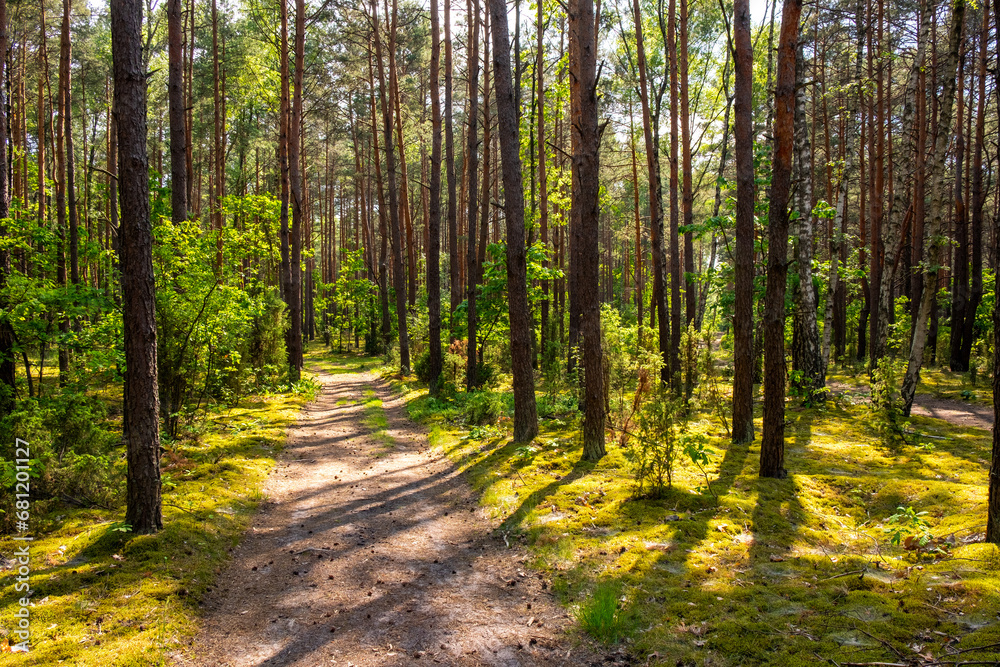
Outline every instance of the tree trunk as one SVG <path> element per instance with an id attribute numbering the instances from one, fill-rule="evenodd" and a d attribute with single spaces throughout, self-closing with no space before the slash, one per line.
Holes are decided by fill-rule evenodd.
<path id="1" fill-rule="evenodd" d="M 289 294 L 290 345 L 288 352 L 291 380 L 298 381 L 303 363 L 302 312 L 302 274 L 301 263 L 304 205 L 300 157 L 302 136 L 305 13 L 304 0 L 295 0 L 295 61 L 291 113 L 288 128 L 288 161 L 289 185 L 292 220 L 289 243 L 289 267 L 290 271 Z"/>
<path id="2" fill-rule="evenodd" d="M 689 326 L 695 323 L 697 314 L 697 293 L 694 261 L 693 230 L 692 153 L 689 102 L 688 49 L 688 2 L 680 2 L 680 46 L 679 55 L 681 144 L 682 158 L 682 207 L 684 231 L 685 311 L 685 324 Z M 686 395 L 690 396 L 692 386 L 689 378 L 686 385 Z"/>
<path id="3" fill-rule="evenodd" d="M 682 276 L 679 240 L 679 186 L 678 87 L 678 72 L 676 26 L 676 0 L 669 0 L 667 24 L 667 49 L 669 53 L 670 69 L 670 179 L 669 183 L 670 199 L 670 234 L 669 238 L 671 286 L 670 295 L 670 351 L 669 355 L 671 385 L 676 395 L 681 393 L 680 345 L 681 341 L 681 294 L 680 287 Z"/>
<path id="4" fill-rule="evenodd" d="M 507 240 L 506 254 L 514 403 L 514 442 L 530 442 L 538 435 L 538 426 L 531 353 L 532 331 L 528 306 L 523 189 L 520 156 L 520 138 L 516 104 L 512 82 L 508 21 L 505 0 L 490 0 L 490 6 L 493 42 L 493 57 L 503 182 Z"/>
<path id="5" fill-rule="evenodd" d="M 56 184 L 57 234 L 56 266 L 57 284 L 64 289 L 67 284 L 66 260 L 67 204 L 66 200 L 67 188 L 67 177 L 66 124 L 64 120 L 67 110 L 69 96 L 65 91 L 68 86 L 69 56 L 68 13 L 64 6 L 64 17 L 61 31 L 67 35 L 60 39 L 59 75 L 57 89 L 57 109 L 59 122 L 55 124 L 56 148 L 55 159 L 56 165 Z M 69 366 L 69 351 L 64 341 L 69 335 L 69 320 L 65 317 L 59 317 L 59 328 L 61 335 L 58 350 L 59 382 L 60 387 L 64 386 L 68 380 Z"/>
<path id="6" fill-rule="evenodd" d="M 479 35 L 479 18 L 480 10 L 478 0 L 474 0 L 468 4 L 469 36 L 468 45 L 469 93 L 467 117 L 468 127 L 466 140 L 468 189 L 468 203 L 466 220 L 467 230 L 467 352 L 466 387 L 469 392 L 478 387 L 477 356 L 476 288 L 477 203 L 478 190 L 476 186 L 478 170 L 478 120 L 479 112 L 478 103 L 479 55 L 478 51 Z"/>
<path id="7" fill-rule="evenodd" d="M 888 329 L 894 307 L 892 300 L 895 259 L 902 241 L 902 220 L 908 208 L 906 198 L 906 179 L 910 170 L 912 150 L 904 149 L 899 163 L 895 169 L 895 182 L 893 186 L 894 199 L 888 222 L 883 226 L 882 237 L 885 247 L 885 257 L 878 295 L 879 301 L 879 321 L 877 333 L 871 341 L 873 366 L 887 354 Z M 917 50 L 911 67 L 904 98 L 904 103 L 901 121 L 904 137 L 911 137 L 913 131 L 919 75 L 924 61 L 924 51 L 932 13 L 928 7 L 922 6 L 921 32 L 918 37 Z"/>
<path id="8" fill-rule="evenodd" d="M 570 63 L 572 136 L 573 140 L 572 207 L 577 211 L 578 239 L 572 250 L 579 257 L 577 282 L 585 392 L 585 409 L 583 433 L 584 460 L 597 461 L 605 455 L 605 395 L 599 300 L 599 142 L 596 59 L 598 46 L 593 0 L 570 0 L 567 10 L 571 45 Z"/>
<path id="9" fill-rule="evenodd" d="M 151 533 L 163 528 L 160 488 L 155 286 L 152 257 L 152 226 L 150 218 L 147 147 L 146 69 L 142 59 L 142 0 L 110 0 L 114 86 L 114 100 L 118 134 L 120 187 L 122 212 L 121 235 L 121 278 L 125 365 L 123 435 L 127 456 L 127 505 L 125 521 L 134 533 Z"/>
<path id="10" fill-rule="evenodd" d="M 948 147 L 951 137 L 951 127 L 956 88 L 956 75 L 966 6 L 964 0 L 954 0 L 948 50 L 943 70 L 943 88 L 933 155 L 930 166 L 931 186 L 931 215 L 926 235 L 929 242 L 926 252 L 924 279 L 925 288 L 912 340 L 909 360 L 901 391 L 904 407 L 904 415 L 909 416 L 919 378 L 928 331 L 928 322 L 936 303 L 937 289 L 943 246 L 946 241 L 943 237 L 944 216 L 946 207 L 945 168 Z"/>
<path id="11" fill-rule="evenodd" d="M 979 38 L 980 46 L 977 99 L 976 130 L 972 164 L 971 191 L 972 282 L 967 313 L 963 324 L 961 358 L 966 368 L 970 368 L 971 353 L 975 335 L 974 326 L 978 309 L 983 297 L 983 269 L 982 258 L 983 212 L 986 197 L 983 185 L 983 153 L 985 138 L 985 107 L 986 93 L 985 82 L 987 74 L 987 50 L 986 45 L 989 38 L 989 14 L 988 7 L 983 8 L 983 22 Z"/>
<path id="12" fill-rule="evenodd" d="M 752 97 L 752 77 L 753 55 L 751 46 L 749 0 L 734 0 L 735 143 L 736 187 L 736 245 L 734 262 L 735 308 L 733 322 L 734 334 L 733 439 L 734 444 L 744 444 L 754 440 L 753 412 L 753 293 L 754 271 L 754 184 Z"/>
<path id="13" fill-rule="evenodd" d="M 453 78 L 450 12 L 450 2 L 444 3 L 445 57 L 445 101 L 444 105 L 446 178 L 448 191 L 447 212 L 447 220 L 449 247 L 449 270 L 450 316 L 449 339 L 454 340 L 455 322 L 455 312 L 461 303 L 462 299 L 460 287 L 460 265 L 457 220 L 456 175 L 454 148 L 452 93 Z"/>
<path id="14" fill-rule="evenodd" d="M 957 111 L 954 129 L 955 141 L 955 170 L 953 223 L 955 243 L 952 266 L 952 298 L 950 320 L 951 329 L 949 363 L 950 369 L 954 372 L 966 372 L 968 362 L 962 358 L 962 334 L 968 306 L 970 288 L 969 281 L 969 220 L 964 193 L 963 170 L 965 159 L 964 115 L 965 105 L 964 65 L 965 61 L 964 50 L 960 47 L 958 71 L 957 100 Z"/>
<path id="15" fill-rule="evenodd" d="M 824 378 L 829 367 L 832 332 L 833 333 L 835 301 L 841 290 L 839 278 L 839 265 L 842 244 L 844 240 L 842 231 L 845 226 L 848 194 L 849 177 L 854 171 L 855 152 L 849 148 L 844 151 L 844 164 L 841 176 L 830 244 L 830 279 L 825 307 L 821 357 Z M 862 96 L 862 56 L 864 43 L 863 0 L 859 0 L 856 12 L 857 45 L 856 50 L 854 83 L 858 87 L 856 96 L 852 95 L 843 139 L 847 146 L 852 146 L 854 120 L 861 106 Z"/>
<path id="16" fill-rule="evenodd" d="M 988 481 L 988 514 L 985 541 L 991 543 L 1000 545 L 1000 429 L 993 428 L 991 463 Z M 994 423 L 1000 423 L 1000 354 L 995 353 L 993 361 L 993 395 Z M 993 322 L 994 350 L 1000 350 L 1000 299 L 994 303 Z M 994 88 L 998 104 L 1000 104 L 1000 67 L 994 70 L 996 80 Z M 1000 0 L 993 0 L 994 24 L 1000 26 Z M 994 259 L 1000 257 L 1000 234 L 994 233 Z M 1000 55 L 1000 30 L 998 30 L 996 39 L 997 51 Z"/>
<path id="17" fill-rule="evenodd" d="M 537 18 L 536 23 L 537 41 L 536 68 L 537 76 L 537 141 L 539 196 L 539 219 L 541 243 L 545 252 L 543 259 L 543 268 L 549 268 L 548 193 L 546 155 L 544 69 L 544 45 L 543 41 L 544 29 L 543 15 L 544 3 L 540 2 L 537 5 Z M 547 369 L 551 356 L 549 352 L 550 341 L 549 320 L 549 303 L 550 280 L 541 280 L 542 296 L 540 306 L 541 344 L 542 358 Z"/>
<path id="18" fill-rule="evenodd" d="M 796 66 L 795 121 L 794 136 L 798 181 L 795 207 L 798 213 L 797 221 L 796 260 L 799 279 L 794 314 L 796 336 L 793 345 L 793 367 L 803 372 L 799 386 L 812 396 L 822 392 L 825 385 L 825 368 L 820 347 L 817 317 L 817 299 L 814 287 L 811 263 L 813 256 L 812 171 L 811 142 L 806 120 L 806 91 L 805 80 L 804 35 L 800 35 Z"/>
<path id="19" fill-rule="evenodd" d="M 869 339 L 869 364 L 872 369 L 885 354 L 888 328 L 892 318 L 895 256 L 900 227 L 891 225 L 884 221 L 884 185 L 885 171 L 884 166 L 886 126 L 885 113 L 883 38 L 883 0 L 878 0 L 878 12 L 877 43 L 874 49 L 870 47 L 870 53 L 879 53 L 878 71 L 876 79 L 876 95 L 875 114 L 871 139 L 873 159 L 873 182 L 871 194 L 870 276 L 872 287 L 878 286 L 878 291 L 870 300 Z M 891 211 L 896 221 L 900 220 L 898 212 Z M 869 68 L 873 62 L 869 56 Z"/>
<path id="20" fill-rule="evenodd" d="M 439 81 L 440 49 L 438 0 L 430 0 L 432 50 L 430 64 L 430 82 L 432 125 L 432 149 L 430 163 L 430 180 L 427 257 L 427 277 L 429 332 L 429 391 L 432 396 L 438 396 L 443 362 L 441 343 L 440 245 L 441 197 L 441 153 L 442 143 Z"/>
<path id="21" fill-rule="evenodd" d="M 658 143 L 654 139 L 650 108 L 648 76 L 644 44 L 642 17 L 638 0 L 633 0 L 633 17 L 636 33 L 637 67 L 639 76 L 644 138 L 649 189 L 650 235 L 652 250 L 653 294 L 653 309 L 662 313 L 666 311 L 663 258 L 663 244 L 662 185 L 660 174 Z M 658 320 L 658 339 L 661 358 L 661 383 L 669 382 L 669 329 L 666 318 L 661 316 Z M 643 319 L 639 308 L 639 320 Z M 641 303 L 642 294 L 638 297 Z"/>
<path id="22" fill-rule="evenodd" d="M 409 201 L 408 190 L 408 175 L 403 132 L 402 118 L 395 53 L 394 51 L 389 59 L 390 79 L 393 83 L 392 95 L 395 112 L 395 121 L 400 164 L 400 209 L 401 222 L 406 236 L 407 281 L 407 302 L 410 310 L 415 309 L 416 299 L 416 257 L 417 253 L 415 249 L 412 216 L 412 208 Z"/>
<path id="23" fill-rule="evenodd" d="M 79 227 L 75 181 L 75 161 L 72 126 L 71 64 L 70 0 L 63 0 L 63 8 L 64 12 L 61 37 L 60 82 L 63 89 L 64 107 L 60 120 L 64 124 L 65 147 L 65 179 L 67 200 L 69 229 L 70 281 L 74 286 L 80 283 L 79 264 Z"/>
<path id="24" fill-rule="evenodd" d="M 279 63 L 281 86 L 279 113 L 279 163 L 281 187 L 280 226 L 280 269 L 279 282 L 282 298 L 289 310 L 291 309 L 291 299 L 290 286 L 291 280 L 289 234 L 289 201 L 290 197 L 289 176 L 288 138 L 290 110 L 290 77 L 288 61 L 288 23 L 287 0 L 278 0 L 280 20 L 280 30 Z M 285 333 L 286 350 L 289 369 L 295 365 L 291 355 L 292 343 L 292 332 L 290 326 Z"/>
<path id="25" fill-rule="evenodd" d="M 212 0 L 211 10 L 212 32 L 213 96 L 213 147 L 212 151 L 213 173 L 210 207 L 211 215 L 217 236 L 217 249 L 215 263 L 216 274 L 221 275 L 223 255 L 223 245 L 222 230 L 223 226 L 222 203 L 225 175 L 224 166 L 225 156 L 223 134 L 224 136 L 223 103 L 220 85 L 221 83 L 218 32 L 218 23 L 217 0 Z M 291 154 L 291 142 L 289 148 L 289 159 L 291 163 L 296 162 Z M 295 141 L 294 135 L 289 138 L 290 142 Z M 294 350 L 294 343 L 288 350 Z M 294 132 L 289 126 L 289 133 Z M 298 366 L 293 361 L 296 371 Z M 292 374 L 297 378 L 294 369 Z M 290 173 L 293 166 L 290 163 Z"/>
<path id="26" fill-rule="evenodd" d="M 183 80 L 183 60 L 182 53 L 183 33 L 181 0 L 168 0 L 167 8 L 168 20 L 168 82 L 171 170 L 171 207 L 172 221 L 177 223 L 187 219 L 187 192 L 186 137 Z"/>
<path id="27" fill-rule="evenodd" d="M 379 94 L 383 123 L 383 139 L 386 162 L 390 236 L 392 252 L 392 266 L 396 305 L 397 326 L 399 339 L 401 372 L 404 376 L 409 373 L 410 366 L 405 283 L 405 271 L 402 254 L 402 237 L 397 188 L 395 154 L 393 147 L 392 124 L 392 108 L 387 92 L 395 86 L 395 68 L 390 66 L 389 71 L 391 79 L 387 89 L 384 73 L 384 63 L 376 4 L 373 0 L 372 11 L 376 33 L 374 37 L 379 85 Z M 387 17 L 389 25 L 388 57 L 395 57 L 397 9 L 397 2 L 393 0 L 391 17 Z"/>
<path id="28" fill-rule="evenodd" d="M 784 411 L 786 371 L 784 342 L 788 231 L 789 217 L 788 205 L 794 143 L 794 119 L 797 41 L 802 0 L 784 0 L 776 72 L 773 166 L 769 212 L 769 229 L 766 288 L 763 325 L 765 359 L 763 432 L 760 459 L 760 476 L 782 478 L 787 474 L 784 468 Z"/>
<path id="29" fill-rule="evenodd" d="M 7 415 L 13 410 L 15 403 L 16 364 L 14 353 L 14 331 L 7 315 L 0 319 L 0 414 Z M 6 115 L 7 107 L 2 85 L 0 88 L 0 240 L 6 240 L 8 230 L 5 220 L 9 215 L 10 194 L 9 189 L 7 138 L 8 119 Z M 11 270 L 11 260 L 9 251 L 4 244 L 0 249 L 0 311 L 5 311 L 8 307 L 6 292 L 8 277 Z M 7 18 L 6 0 L 0 0 L 0 54 L 6 54 L 8 45 Z M 5 58 L 0 55 L 0 82 L 4 81 Z M 30 384 L 31 378 L 29 373 L 28 378 Z"/>

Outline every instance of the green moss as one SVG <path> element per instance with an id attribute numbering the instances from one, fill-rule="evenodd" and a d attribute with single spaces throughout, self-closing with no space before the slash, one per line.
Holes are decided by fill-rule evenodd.
<path id="1" fill-rule="evenodd" d="M 986 474 L 991 444 L 988 433 L 918 416 L 910 420 L 914 430 L 938 437 L 894 450 L 883 447 L 866 427 L 863 399 L 842 399 L 809 409 L 789 404 L 786 443 L 787 480 L 757 479 L 758 445 L 732 447 L 710 414 L 695 413 L 691 428 L 707 435 L 711 462 L 707 469 L 715 494 L 695 492 L 706 483 L 698 470 L 682 463 L 676 471 L 673 488 L 657 500 L 636 496 L 629 465 L 617 444 L 609 439 L 607 456 L 596 464 L 581 464 L 580 424 L 571 416 L 543 420 L 530 457 L 522 455 L 507 430 L 465 429 L 457 401 L 439 400 L 406 386 L 409 415 L 431 425 L 430 444 L 449 456 L 464 472 L 503 532 L 524 542 L 564 603 L 583 607 L 601 582 L 620 591 L 638 620 L 631 647 L 641 658 L 656 652 L 663 664 L 750 665 L 814 665 L 818 655 L 839 662 L 900 661 L 881 641 L 905 651 L 916 642 L 941 657 L 946 637 L 960 637 L 962 648 L 1000 643 L 1000 624 L 994 623 L 1000 588 L 1000 553 L 994 546 L 974 543 L 984 527 Z M 884 521 L 901 505 L 926 512 L 932 534 L 953 539 L 952 557 L 939 560 L 891 545 Z M 861 393 L 864 377 L 837 376 Z M 996 653 L 969 651 L 970 655 L 996 657 Z"/>

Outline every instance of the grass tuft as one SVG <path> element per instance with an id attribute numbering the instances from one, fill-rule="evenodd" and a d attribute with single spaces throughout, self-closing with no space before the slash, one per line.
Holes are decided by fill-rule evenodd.
<path id="1" fill-rule="evenodd" d="M 616 643 L 630 636 L 634 630 L 636 625 L 634 617 L 623 608 L 620 585 L 614 582 L 600 582 L 580 604 L 576 617 L 582 628 L 595 639 L 607 644 Z"/>

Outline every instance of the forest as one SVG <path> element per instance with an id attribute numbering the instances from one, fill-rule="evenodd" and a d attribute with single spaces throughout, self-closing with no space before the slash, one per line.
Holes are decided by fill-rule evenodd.
<path id="1" fill-rule="evenodd" d="M 0 665 L 411 665 L 422 659 L 450 665 L 876 665 L 902 667 L 1000 664 L 1000 363 L 1000 1 L 945 0 L 363 0 L 0 0 L 0 583 Z"/>

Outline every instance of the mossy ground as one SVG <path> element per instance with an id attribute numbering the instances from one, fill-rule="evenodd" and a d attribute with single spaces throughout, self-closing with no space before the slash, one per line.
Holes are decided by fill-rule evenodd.
<path id="1" fill-rule="evenodd" d="M 247 526 L 257 504 L 265 498 L 261 488 L 284 442 L 287 428 L 310 397 L 308 393 L 267 395 L 244 399 L 237 407 L 212 410 L 203 421 L 197 438 L 168 444 L 162 460 L 164 530 L 155 535 L 135 536 L 122 530 L 123 510 L 60 508 L 45 516 L 32 516 L 31 575 L 31 650 L 28 654 L 8 653 L 20 594 L 13 591 L 15 571 L 0 572 L 0 633 L 3 637 L 0 665 L 150 666 L 167 664 L 169 652 L 194 634 L 201 600 Z M 0 554 L 12 554 L 15 543 L 8 537 L 0 539 Z"/>
<path id="2" fill-rule="evenodd" d="M 508 427 L 468 428 L 455 421 L 455 402 L 431 399 L 415 382 L 395 380 L 396 389 L 406 393 L 411 416 L 432 426 L 431 441 L 464 469 L 506 538 L 530 544 L 537 566 L 551 577 L 553 588 L 572 609 L 587 608 L 596 588 L 608 584 L 621 591 L 632 652 L 658 665 L 811 665 L 831 659 L 839 662 L 901 661 L 920 652 L 942 658 L 959 649 L 963 660 L 999 660 L 1000 554 L 995 547 L 979 543 L 984 529 L 990 433 L 917 416 L 911 419 L 913 429 L 935 438 L 919 438 L 916 445 L 886 448 L 866 426 L 867 412 L 862 400 L 840 399 L 807 409 L 789 399 L 786 415 L 786 480 L 758 479 L 759 444 L 733 447 L 709 413 L 696 414 L 689 427 L 707 434 L 714 463 L 708 468 L 712 493 L 694 491 L 706 483 L 699 470 L 679 463 L 672 488 L 660 499 L 638 497 L 623 450 L 608 438 L 608 454 L 596 465 L 581 462 L 580 424 L 571 416 L 541 420 L 539 436 L 529 448 L 512 443 Z M 920 555 L 891 544 L 885 521 L 901 506 L 927 512 L 931 532 L 954 542 L 947 557 Z"/>

